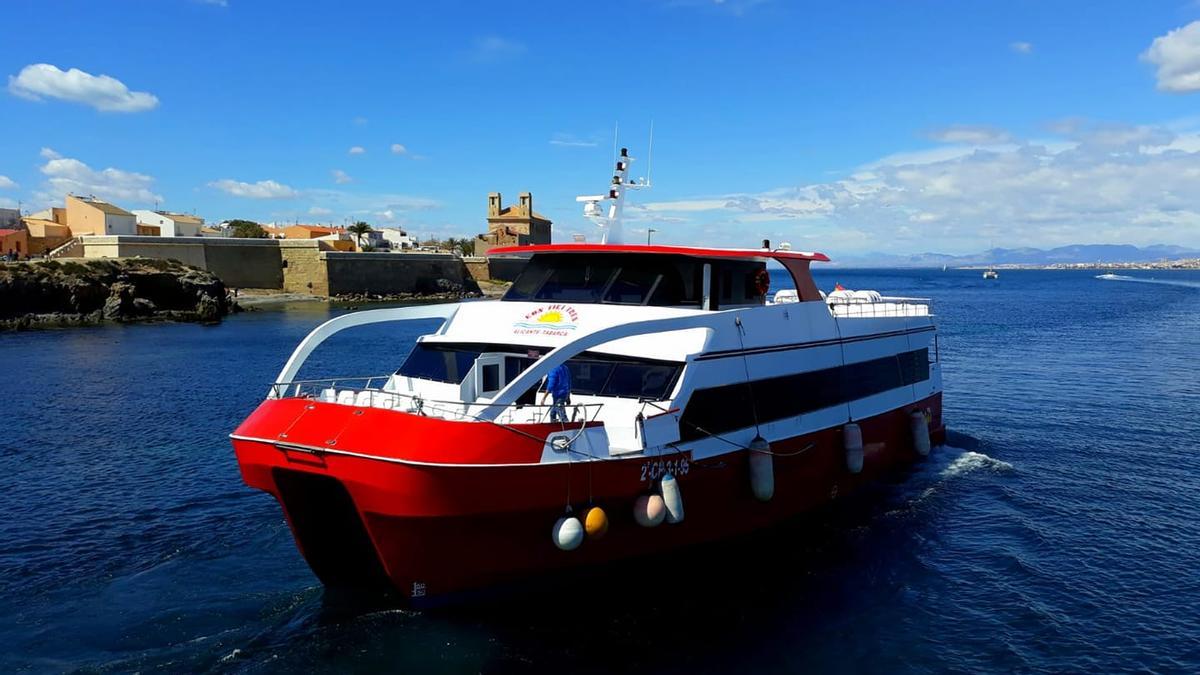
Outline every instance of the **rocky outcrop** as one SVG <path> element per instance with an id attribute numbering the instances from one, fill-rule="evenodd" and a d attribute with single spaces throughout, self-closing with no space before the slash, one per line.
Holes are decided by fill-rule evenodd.
<path id="1" fill-rule="evenodd" d="M 224 284 L 209 272 L 171 260 L 127 258 L 123 259 L 51 260 L 0 264 L 0 328 L 15 329 L 94 324 L 107 321 L 128 322 L 162 320 L 216 323 L 237 307 L 230 301 Z"/>

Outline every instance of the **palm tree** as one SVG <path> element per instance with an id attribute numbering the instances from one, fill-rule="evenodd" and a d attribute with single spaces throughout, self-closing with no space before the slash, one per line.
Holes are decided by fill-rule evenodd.
<path id="1" fill-rule="evenodd" d="M 359 249 L 363 250 L 363 236 L 374 230 L 369 224 L 364 221 L 358 221 L 346 229 L 356 236 Z"/>

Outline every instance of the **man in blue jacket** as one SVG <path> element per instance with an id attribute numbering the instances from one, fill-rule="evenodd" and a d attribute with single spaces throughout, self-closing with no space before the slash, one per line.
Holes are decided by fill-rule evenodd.
<path id="1" fill-rule="evenodd" d="M 545 405 L 547 397 L 552 397 L 552 406 L 550 410 L 550 421 L 569 422 L 564 407 L 570 403 L 571 377 L 570 372 L 565 364 L 561 364 L 552 370 L 547 376 L 545 382 L 545 392 L 542 399 L 542 405 Z"/>

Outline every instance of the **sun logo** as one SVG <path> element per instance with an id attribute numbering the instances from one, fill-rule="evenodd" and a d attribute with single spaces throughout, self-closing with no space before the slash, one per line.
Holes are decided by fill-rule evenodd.
<path id="1" fill-rule="evenodd" d="M 579 315 L 577 311 L 571 306 L 558 304 L 539 307 L 525 314 L 513 324 L 514 332 L 518 334 L 557 335 L 568 335 L 567 331 L 575 330 Z"/>

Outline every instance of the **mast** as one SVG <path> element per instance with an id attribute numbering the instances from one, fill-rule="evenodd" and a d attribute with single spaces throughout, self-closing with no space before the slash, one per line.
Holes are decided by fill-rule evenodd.
<path id="1" fill-rule="evenodd" d="M 627 148 L 622 147 L 615 161 L 614 173 L 606 195 L 578 196 L 575 201 L 584 203 L 584 216 L 596 223 L 603 230 L 601 244 L 624 244 L 622 222 L 624 201 L 627 191 L 651 188 L 649 179 L 628 179 L 629 166 L 635 159 L 629 156 Z M 607 202 L 607 209 L 601 206 L 601 202 Z"/>

